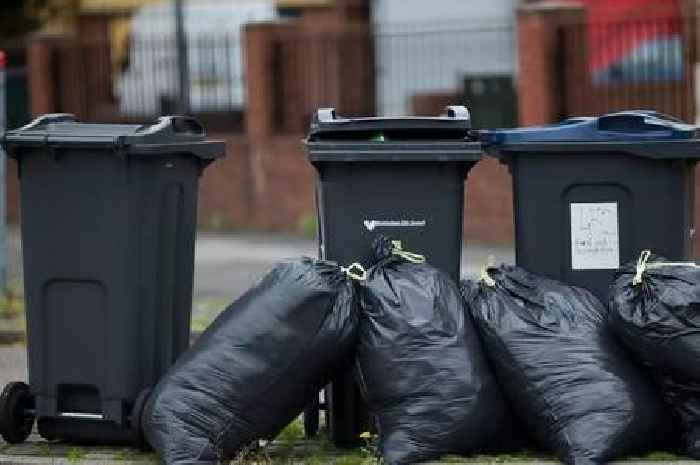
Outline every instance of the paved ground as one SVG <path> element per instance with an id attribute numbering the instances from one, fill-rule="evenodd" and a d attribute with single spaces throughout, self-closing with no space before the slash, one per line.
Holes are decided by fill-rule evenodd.
<path id="1" fill-rule="evenodd" d="M 22 345 L 13 345 L 9 346 L 0 346 L 0 389 L 6 384 L 11 381 L 24 381 L 27 379 L 26 356 L 26 348 Z"/>
<path id="2" fill-rule="evenodd" d="M 317 256 L 317 249 L 315 240 L 277 234 L 223 234 L 201 233 L 197 236 L 195 258 L 194 299 L 232 300 L 237 297 L 278 261 L 303 255 Z M 470 243 L 462 250 L 462 266 L 463 274 L 473 276 L 492 255 L 496 263 L 514 261 L 513 247 L 487 245 L 476 243 Z M 18 229 L 10 228 L 8 236 L 8 273 L 11 279 L 21 279 L 22 271 L 20 234 Z"/>

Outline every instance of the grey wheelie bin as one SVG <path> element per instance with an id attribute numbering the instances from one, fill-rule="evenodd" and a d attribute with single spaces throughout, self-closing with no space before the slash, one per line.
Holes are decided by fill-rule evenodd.
<path id="1" fill-rule="evenodd" d="M 572 118 L 551 126 L 503 130 L 481 131 L 481 138 L 488 152 L 496 156 L 509 167 L 513 181 L 516 263 L 526 269 L 590 290 L 603 301 L 607 302 L 608 288 L 619 265 L 638 257 L 641 250 L 648 249 L 676 261 L 692 255 L 693 222 L 694 166 L 700 155 L 700 144 L 695 137 L 695 128 L 668 116 L 651 111 L 625 111 L 601 116 Z"/>
<path id="2" fill-rule="evenodd" d="M 4 134 L 1 141 L 9 156 L 17 161 L 20 181 L 21 216 L 26 308 L 29 385 L 17 382 L 7 385 L 0 396 L 0 433 L 8 443 L 24 442 L 37 418 L 39 432 L 44 438 L 86 442 L 142 444 L 139 416 L 149 390 L 188 346 L 191 308 L 198 177 L 209 163 L 224 154 L 223 142 L 206 142 L 204 130 L 193 118 L 166 116 L 149 126 L 77 123 L 72 115 L 54 114 L 41 117 L 24 127 Z"/>
<path id="3" fill-rule="evenodd" d="M 465 106 L 448 107 L 444 116 L 435 117 L 363 118 L 344 118 L 337 115 L 334 109 L 321 109 L 315 114 L 306 142 L 309 161 L 317 171 L 316 201 L 319 226 L 318 237 L 321 257 L 346 265 L 353 262 L 371 266 L 371 245 L 374 238 L 381 234 L 401 241 L 404 249 L 426 255 L 428 262 L 450 274 L 455 280 L 459 279 L 461 251 L 465 179 L 470 168 L 482 157 L 481 143 L 469 139 L 470 117 Z M 366 414 L 364 404 L 349 371 L 339 375 L 326 392 L 330 433 L 335 443 L 342 446 L 356 444 L 360 433 L 366 428 Z M 313 434 L 316 424 L 313 405 L 307 413 L 307 433 Z"/>

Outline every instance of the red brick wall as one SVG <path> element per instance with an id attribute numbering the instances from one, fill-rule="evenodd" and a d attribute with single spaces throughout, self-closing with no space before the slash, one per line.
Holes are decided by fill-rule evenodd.
<path id="1" fill-rule="evenodd" d="M 198 222 L 200 226 L 209 229 L 240 229 L 249 227 L 251 213 L 253 209 L 253 193 L 250 181 L 250 161 L 248 144 L 244 137 L 240 135 L 212 134 L 208 137 L 213 140 L 224 140 L 226 144 L 226 157 L 215 161 L 205 169 L 200 180 L 200 185 L 198 203 Z"/>
<path id="2" fill-rule="evenodd" d="M 243 137 L 214 134 L 210 138 L 226 140 L 227 146 L 227 157 L 215 162 L 206 169 L 201 180 L 199 196 L 199 224 L 205 228 L 230 230 L 234 229 L 274 231 L 298 231 L 301 221 L 315 214 L 313 199 L 314 170 L 307 162 L 301 141 L 302 135 L 272 137 L 265 145 L 251 146 Z"/>
<path id="3" fill-rule="evenodd" d="M 257 228 L 265 230 L 298 230 L 301 219 L 315 214 L 313 197 L 315 172 L 308 162 L 301 141 L 301 134 L 275 137 L 267 145 L 258 147 L 252 155 L 253 178 L 255 189 L 255 210 L 252 219 Z"/>
<path id="4" fill-rule="evenodd" d="M 505 243 L 513 241 L 514 233 L 511 178 L 506 167 L 493 158 L 485 156 L 469 173 L 466 187 L 464 233 L 465 239 L 483 242 Z"/>
<path id="5" fill-rule="evenodd" d="M 269 231 L 299 231 L 300 222 L 315 215 L 314 198 L 314 187 L 315 171 L 307 161 L 302 142 L 302 134 L 272 137 L 268 143 L 253 148 L 240 137 L 211 136 L 227 141 L 227 157 L 212 164 L 205 172 L 201 182 L 199 205 L 199 220 L 202 227 L 232 229 L 249 229 Z M 465 196 L 464 231 L 466 239 L 482 242 L 507 242 L 512 240 L 513 234 L 511 180 L 506 168 L 490 157 L 485 157 L 469 173 Z"/>

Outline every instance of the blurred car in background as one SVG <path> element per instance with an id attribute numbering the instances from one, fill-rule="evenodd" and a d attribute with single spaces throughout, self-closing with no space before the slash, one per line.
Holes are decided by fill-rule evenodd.
<path id="1" fill-rule="evenodd" d="M 581 0 L 586 5 L 588 22 L 587 28 L 588 62 L 594 83 L 605 84 L 618 82 L 626 83 L 682 80 L 684 68 L 683 49 L 683 22 L 679 0 Z"/>

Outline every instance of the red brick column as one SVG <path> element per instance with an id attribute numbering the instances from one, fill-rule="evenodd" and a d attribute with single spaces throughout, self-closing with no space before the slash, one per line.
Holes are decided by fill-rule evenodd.
<path id="1" fill-rule="evenodd" d="M 275 88 L 275 81 L 279 77 L 273 75 L 274 64 L 274 47 L 280 36 L 286 32 L 294 29 L 294 25 L 271 23 L 255 23 L 245 26 L 244 33 L 246 82 L 246 132 L 253 145 L 260 141 L 265 142 L 275 130 Z"/>
<path id="2" fill-rule="evenodd" d="M 556 2 L 552 1 L 520 6 L 516 13 L 516 22 L 518 46 L 518 96 L 519 124 L 524 126 L 550 123 L 559 120 L 563 116 L 566 91 L 561 84 L 565 81 L 560 64 L 563 45 L 560 41 L 560 26 L 585 22 L 585 10 L 581 5 L 570 2 Z"/>
<path id="3" fill-rule="evenodd" d="M 27 51 L 27 71 L 30 103 L 29 101 L 29 107 L 31 115 L 35 117 L 47 113 L 55 112 L 57 100 L 55 81 L 56 77 L 53 72 L 52 59 L 53 61 L 53 51 L 57 43 L 63 42 L 66 38 L 64 36 L 50 35 L 38 35 L 31 38 Z"/>

